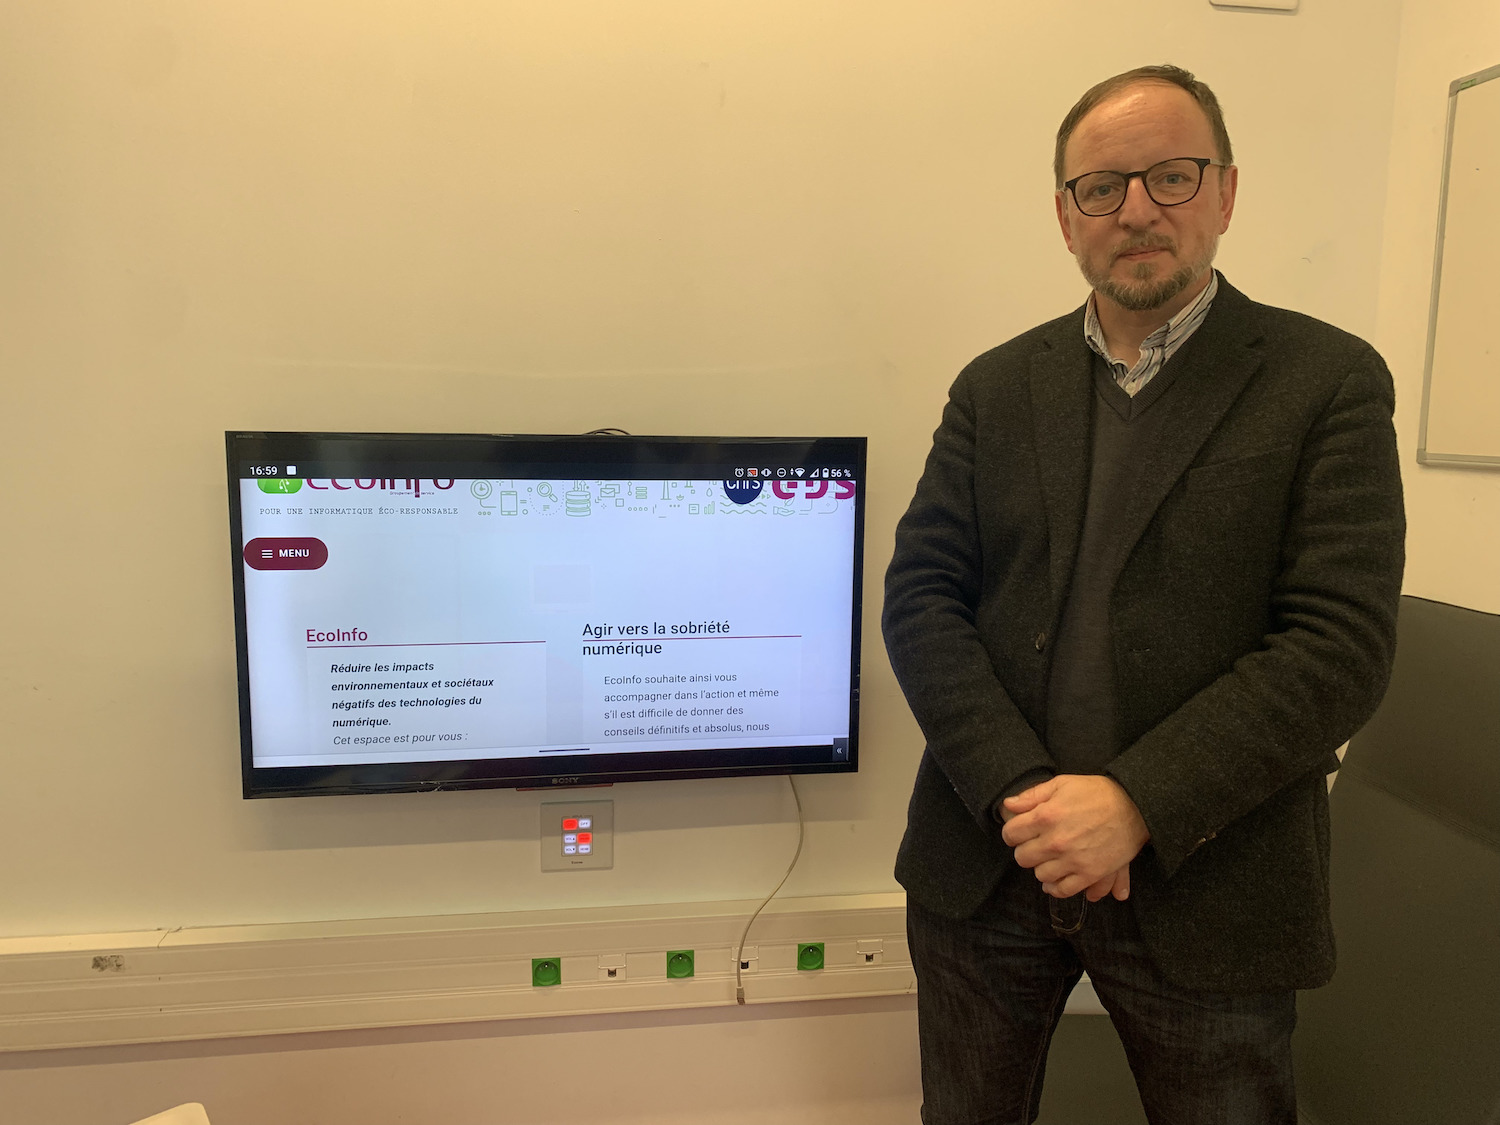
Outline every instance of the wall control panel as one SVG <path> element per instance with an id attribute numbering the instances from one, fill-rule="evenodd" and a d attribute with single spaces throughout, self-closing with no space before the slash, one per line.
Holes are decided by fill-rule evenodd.
<path id="1" fill-rule="evenodd" d="M 608 869 L 613 867 L 613 802 L 608 800 L 581 800 L 564 802 L 549 802 L 541 804 L 541 867 L 543 871 L 585 869 Z"/>

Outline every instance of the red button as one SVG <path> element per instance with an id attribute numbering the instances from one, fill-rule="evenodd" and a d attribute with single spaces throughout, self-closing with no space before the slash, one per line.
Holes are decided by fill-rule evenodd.
<path id="1" fill-rule="evenodd" d="M 328 559 L 328 548 L 320 539 L 309 537 L 289 538 L 255 538 L 245 545 L 243 556 L 246 564 L 255 570 L 309 570 L 321 568 Z"/>
<path id="2" fill-rule="evenodd" d="M 578 842 L 582 845 L 590 844 L 592 841 L 592 834 L 589 832 L 580 832 L 578 835 Z"/>
<path id="3" fill-rule="evenodd" d="M 562 825 L 564 831 L 575 831 L 578 827 L 578 823 L 577 818 L 564 818 Z"/>

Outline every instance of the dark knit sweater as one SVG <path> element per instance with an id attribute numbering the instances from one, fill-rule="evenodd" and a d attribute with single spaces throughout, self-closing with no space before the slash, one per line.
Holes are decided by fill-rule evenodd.
<path id="1" fill-rule="evenodd" d="M 1061 773 L 1098 773 L 1123 749 L 1118 731 L 1116 670 L 1110 614 L 1112 584 L 1122 565 L 1122 519 L 1144 455 L 1158 441 L 1167 410 L 1151 409 L 1170 393 L 1181 365 L 1169 362 L 1132 398 L 1114 382 L 1107 362 L 1095 356 L 1090 479 L 1082 531 L 1069 593 L 1057 630 L 1048 685 L 1045 743 Z"/>

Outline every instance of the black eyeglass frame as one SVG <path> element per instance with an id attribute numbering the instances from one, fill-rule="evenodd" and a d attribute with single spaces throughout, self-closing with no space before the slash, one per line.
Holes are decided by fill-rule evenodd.
<path id="1" fill-rule="evenodd" d="M 1106 217 L 1119 211 L 1124 205 L 1129 193 L 1129 184 L 1132 179 L 1140 178 L 1144 189 L 1152 202 L 1161 207 L 1171 207 L 1183 205 L 1192 201 L 1201 190 L 1205 171 L 1208 166 L 1227 168 L 1231 165 L 1208 158 L 1188 157 L 1165 158 L 1144 169 L 1130 172 L 1103 169 L 1088 172 L 1064 182 L 1063 189 L 1069 192 L 1079 213 L 1087 217 Z M 1198 183 L 1191 197 L 1173 202 L 1161 202 L 1152 194 L 1147 177 L 1152 170 L 1162 165 L 1177 161 L 1188 161 L 1197 165 L 1199 172 Z M 1095 213 L 1085 211 L 1077 196 L 1076 185 L 1083 179 L 1100 174 L 1113 174 L 1124 178 L 1125 186 L 1116 205 L 1108 211 Z"/>

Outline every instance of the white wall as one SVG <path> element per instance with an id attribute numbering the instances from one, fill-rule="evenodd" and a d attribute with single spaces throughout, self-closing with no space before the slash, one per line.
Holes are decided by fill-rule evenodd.
<path id="1" fill-rule="evenodd" d="M 220 433 L 226 428 L 574 431 L 612 424 L 638 432 L 867 433 L 871 438 L 863 767 L 857 778 L 807 778 L 808 843 L 789 895 L 885 891 L 920 742 L 886 665 L 876 630 L 880 577 L 948 383 L 972 354 L 1080 302 L 1085 290 L 1052 225 L 1048 164 L 1055 122 L 1093 80 L 1145 61 L 1192 67 L 1221 94 L 1242 169 L 1240 203 L 1220 264 L 1253 297 L 1306 310 L 1362 334 L 1395 332 L 1381 272 L 1406 224 L 1425 223 L 1436 199 L 1385 192 L 1397 58 L 1398 0 L 1308 0 L 1295 16 L 1216 10 L 1204 0 L 900 3 L 889 0 L 773 0 L 753 5 L 425 0 L 204 3 L 191 0 L 19 0 L 0 8 L 0 371 L 3 603 L 0 607 L 0 854 L 26 859 L 0 867 L 0 936 L 757 896 L 778 878 L 795 836 L 784 781 L 617 786 L 617 867 L 597 876 L 540 875 L 534 795 L 499 791 L 417 797 L 241 802 Z M 212 1051 L 212 1068 L 148 1049 L 0 1070 L 0 1088 L 74 1107 L 57 1122 L 92 1119 L 141 1085 L 187 1097 L 198 1080 L 225 1092 L 224 1120 L 284 1120 L 275 1088 L 307 1069 L 289 1045 Z M 397 1041 L 381 1052 L 358 1047 L 325 1071 L 319 1120 L 409 1121 L 408 1103 L 364 1098 L 391 1074 L 412 1075 L 464 1121 L 494 1074 L 531 1074 L 530 1047 L 507 1035 L 468 1054 Z M 828 1041 L 812 1017 L 778 1022 L 775 1040 L 747 1048 L 790 1100 L 758 1121 L 829 1120 L 858 1094 L 773 1062 L 785 1044 L 812 1051 Z M 891 1074 L 913 1089 L 911 1013 L 847 1012 L 865 1049 L 857 1074 Z M 742 1073 L 730 1020 L 690 1025 L 712 1075 L 698 1110 Z M 547 1041 L 570 1057 L 604 1065 L 631 1029 L 602 1025 Z M 1367 191 L 1334 204 L 1327 188 L 1359 168 Z M 650 1113 L 619 1102 L 617 1123 Z"/>
<path id="2" fill-rule="evenodd" d="M 1415 463 L 1442 165 L 1448 86 L 1452 80 L 1500 63 L 1500 7 L 1488 0 L 1424 0 L 1403 5 L 1388 182 L 1378 315 L 1374 340 L 1391 365 L 1398 386 L 1397 426 L 1402 450 L 1408 514 L 1406 593 L 1500 613 L 1500 470 L 1419 466 Z"/>
<path id="3" fill-rule="evenodd" d="M 808 778 L 809 840 L 788 894 L 885 891 L 919 743 L 878 643 L 879 579 L 948 382 L 967 357 L 1081 300 L 1083 288 L 1050 219 L 1049 137 L 1064 110 L 1090 81 L 1145 60 L 1175 59 L 1195 68 L 1221 92 L 1244 170 L 1239 214 L 1222 253 L 1226 271 L 1250 292 L 1368 333 L 1373 327 L 1397 5 L 1323 1 L 1292 17 L 1214 10 L 1205 2 L 911 5 L 820 0 L 706 8 L 684 1 L 479 4 L 470 0 L 232 4 L 31 0 L 0 11 L 0 103 L 9 152 L 0 192 L 7 535 L 0 659 L 9 776 L 0 796 L 0 849 L 31 858 L 0 873 L 0 935 L 755 896 L 774 882 L 792 847 L 791 803 L 780 780 L 619 786 L 617 867 L 586 879 L 538 872 L 535 795 L 502 792 L 244 803 L 238 796 L 235 693 L 220 434 L 226 427 L 573 431 L 613 424 L 638 432 L 866 432 L 872 440 L 865 661 L 864 768 L 857 778 Z M 1352 166 L 1374 167 L 1370 191 L 1348 207 L 1310 206 L 1308 186 L 1331 182 Z"/>

